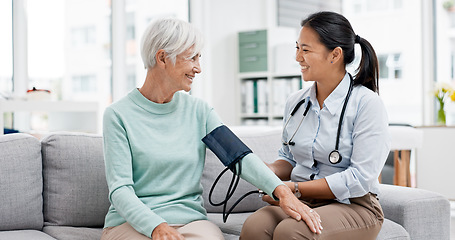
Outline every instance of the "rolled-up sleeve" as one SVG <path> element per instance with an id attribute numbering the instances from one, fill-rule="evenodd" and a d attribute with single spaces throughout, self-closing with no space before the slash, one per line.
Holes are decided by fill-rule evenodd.
<path id="1" fill-rule="evenodd" d="M 388 120 L 386 111 L 384 105 L 379 97 L 371 97 L 362 102 L 358 109 L 357 115 L 352 132 L 352 153 L 349 167 L 343 171 L 327 176 L 326 179 L 331 190 L 339 202 L 346 203 L 350 203 L 349 198 L 361 197 L 371 191 L 372 186 L 376 183 L 390 150 L 390 138 L 388 132 Z"/>
<path id="2" fill-rule="evenodd" d="M 286 145 L 282 144 L 282 146 L 278 151 L 278 156 L 277 160 L 284 160 L 288 162 L 294 167 L 296 166 L 296 162 L 293 159 L 291 152 L 289 151 L 289 147 Z"/>

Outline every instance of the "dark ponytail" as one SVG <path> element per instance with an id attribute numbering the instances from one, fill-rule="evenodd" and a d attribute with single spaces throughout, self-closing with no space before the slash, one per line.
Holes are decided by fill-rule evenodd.
<path id="1" fill-rule="evenodd" d="M 319 40 L 327 49 L 332 50 L 338 47 L 342 48 L 344 56 L 344 64 L 346 65 L 352 63 L 355 57 L 354 46 L 356 42 L 361 46 L 362 55 L 360 63 L 354 78 L 354 85 L 362 85 L 370 89 L 375 92 L 379 93 L 378 79 L 379 73 L 379 68 L 376 54 L 373 48 L 369 42 L 355 34 L 351 25 L 345 17 L 338 13 L 325 11 L 312 14 L 300 23 L 302 27 L 311 27 L 319 36 Z"/>

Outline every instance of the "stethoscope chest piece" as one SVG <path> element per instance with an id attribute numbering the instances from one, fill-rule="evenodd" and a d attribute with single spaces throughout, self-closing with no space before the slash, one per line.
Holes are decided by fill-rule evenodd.
<path id="1" fill-rule="evenodd" d="M 328 158 L 329 162 L 333 164 L 337 164 L 342 161 L 342 157 L 338 150 L 340 138 L 342 123 L 347 105 L 353 88 L 353 79 L 350 73 L 349 75 L 350 79 L 349 88 L 345 98 L 343 106 L 338 123 L 337 136 L 336 140 L 335 149 L 329 154 Z M 301 125 L 303 120 L 311 106 L 311 101 L 309 101 L 306 108 L 302 118 L 293 135 L 289 139 L 287 142 L 282 139 L 282 143 L 285 145 L 295 146 L 295 142 L 292 141 L 297 132 Z M 292 111 L 283 128 L 283 135 L 284 137 L 285 130 L 290 120 L 297 111 L 301 105 L 305 102 L 305 98 L 298 102 Z"/>
<path id="2" fill-rule="evenodd" d="M 329 155 L 329 159 L 328 159 L 330 163 L 335 164 L 339 163 L 340 161 L 341 163 L 342 158 L 339 152 L 337 151 L 339 150 L 333 150 Z"/>

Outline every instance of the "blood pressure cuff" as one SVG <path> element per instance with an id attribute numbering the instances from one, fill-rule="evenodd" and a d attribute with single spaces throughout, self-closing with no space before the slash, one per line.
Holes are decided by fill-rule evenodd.
<path id="1" fill-rule="evenodd" d="M 253 151 L 245 145 L 229 128 L 223 125 L 218 127 L 205 136 L 202 140 L 213 153 L 220 159 L 222 163 L 232 171 L 234 168 L 235 164 L 248 154 Z"/>

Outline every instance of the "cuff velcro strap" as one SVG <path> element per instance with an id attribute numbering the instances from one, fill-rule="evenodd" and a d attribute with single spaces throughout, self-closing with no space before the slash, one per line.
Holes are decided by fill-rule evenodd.
<path id="1" fill-rule="evenodd" d="M 208 134 L 202 140 L 207 146 L 221 161 L 224 165 L 232 170 L 237 162 L 245 156 L 250 153 L 252 153 L 251 149 L 246 146 L 229 128 L 224 125 L 218 127 Z"/>

